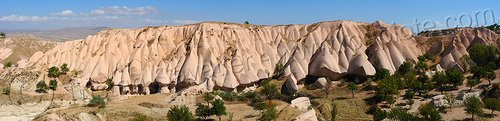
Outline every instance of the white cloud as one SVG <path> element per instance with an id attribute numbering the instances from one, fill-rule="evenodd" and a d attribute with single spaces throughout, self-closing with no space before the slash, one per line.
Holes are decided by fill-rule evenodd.
<path id="1" fill-rule="evenodd" d="M 99 9 L 91 11 L 92 12 L 86 13 L 80 13 L 80 15 L 86 16 L 90 16 L 109 15 L 117 15 L 121 16 L 132 15 L 138 15 L 140 16 L 148 14 L 156 14 L 161 12 L 155 7 L 149 6 L 145 7 L 129 8 L 125 6 L 121 7 L 117 6 L 113 6 L 111 7 L 103 7 Z"/>
<path id="2" fill-rule="evenodd" d="M 15 15 L 12 15 L 8 16 L 4 16 L 0 18 L 0 21 L 18 22 L 31 21 L 45 21 L 51 19 L 58 19 L 58 17 L 49 17 L 43 16 L 45 17 L 33 16 L 23 16 Z"/>
<path id="3" fill-rule="evenodd" d="M 70 10 L 66 10 L 64 11 L 60 12 L 62 13 L 52 13 L 48 15 L 59 16 L 76 16 L 77 14 Z"/>
<path id="4" fill-rule="evenodd" d="M 198 23 L 202 21 L 190 20 L 174 20 L 173 22 L 177 24 L 189 24 Z"/>

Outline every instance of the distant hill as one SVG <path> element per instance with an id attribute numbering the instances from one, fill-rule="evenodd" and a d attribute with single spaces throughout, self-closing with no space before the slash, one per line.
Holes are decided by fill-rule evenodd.
<path id="1" fill-rule="evenodd" d="M 7 37 L 26 38 L 39 39 L 46 40 L 63 41 L 79 39 L 83 39 L 87 37 L 89 35 L 94 35 L 98 33 L 100 31 L 104 29 L 107 29 L 109 27 L 69 27 L 71 28 L 55 29 L 51 30 L 35 29 L 0 29 L 0 33 L 1 32 L 7 33 Z"/>

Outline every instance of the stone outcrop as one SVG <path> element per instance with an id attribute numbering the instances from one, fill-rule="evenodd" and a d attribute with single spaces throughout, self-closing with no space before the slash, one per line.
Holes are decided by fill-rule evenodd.
<path id="1" fill-rule="evenodd" d="M 364 23 L 348 21 L 328 21 L 304 25 L 278 25 L 274 26 L 252 25 L 218 22 L 204 22 L 196 24 L 177 26 L 144 27 L 133 29 L 107 29 L 81 40 L 67 41 L 44 53 L 37 52 L 29 59 L 28 67 L 44 68 L 61 65 L 66 62 L 71 70 L 82 71 L 81 85 L 91 84 L 94 90 L 101 90 L 107 88 L 104 84 L 106 80 L 111 79 L 115 81 L 114 89 L 122 94 L 131 93 L 164 93 L 173 92 L 189 86 L 198 85 L 205 85 L 206 90 L 220 89 L 230 91 L 244 89 L 249 86 L 253 86 L 258 80 L 267 78 L 272 75 L 276 64 L 284 64 L 284 74 L 290 76 L 284 86 L 288 91 L 292 93 L 298 90 L 297 83 L 308 75 L 328 78 L 332 80 L 337 80 L 348 74 L 367 77 L 375 75 L 375 67 L 380 67 L 388 69 L 393 73 L 406 60 L 416 60 L 417 56 L 424 53 L 421 48 L 417 48 L 416 44 L 411 32 L 400 25 L 388 25 L 379 21 L 372 23 Z M 368 27 L 377 30 L 371 39 L 367 35 Z"/>

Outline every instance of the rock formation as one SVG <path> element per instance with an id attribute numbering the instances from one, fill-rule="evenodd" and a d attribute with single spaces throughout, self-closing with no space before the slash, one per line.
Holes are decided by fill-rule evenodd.
<path id="1" fill-rule="evenodd" d="M 286 80 L 285 86 L 289 93 L 293 93 L 298 90 L 297 83 L 308 75 L 328 78 L 335 81 L 348 74 L 367 77 L 375 75 L 375 67 L 380 67 L 388 69 L 393 73 L 404 61 L 413 60 L 425 52 L 423 48 L 418 48 L 412 33 L 401 25 L 388 25 L 379 21 L 372 23 L 364 23 L 348 21 L 328 21 L 305 25 L 278 25 L 272 26 L 252 25 L 218 22 L 204 22 L 196 24 L 177 26 L 144 27 L 133 29 L 107 29 L 85 39 L 64 42 L 43 54 L 38 52 L 29 59 L 28 66 L 43 68 L 61 65 L 66 62 L 71 70 L 82 71 L 83 79 L 80 85 L 92 85 L 92 89 L 99 90 L 107 88 L 104 84 L 106 80 L 111 79 L 115 82 L 114 90 L 120 90 L 120 94 L 133 93 L 174 92 L 188 86 L 205 84 L 206 90 L 221 89 L 230 91 L 237 89 L 241 91 L 257 82 L 272 75 L 276 64 L 284 64 L 284 74 L 291 77 Z M 372 38 L 368 37 L 366 33 L 374 33 Z"/>

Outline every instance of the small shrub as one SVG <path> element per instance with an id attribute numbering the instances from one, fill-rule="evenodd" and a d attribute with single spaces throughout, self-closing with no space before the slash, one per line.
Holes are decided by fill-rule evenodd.
<path id="1" fill-rule="evenodd" d="M 414 97 L 415 93 L 413 91 L 409 90 L 407 90 L 404 96 L 406 99 L 412 99 Z"/>
<path id="2" fill-rule="evenodd" d="M 4 64 L 4 67 L 12 67 L 12 62 L 6 62 L 8 63 Z"/>
<path id="3" fill-rule="evenodd" d="M 264 80 L 260 82 L 262 83 L 259 83 L 260 86 L 263 86 L 268 84 L 272 79 L 271 77 L 268 78 Z"/>
<path id="4" fill-rule="evenodd" d="M 108 86 L 107 90 L 111 90 L 114 85 L 114 82 L 110 79 L 109 78 L 106 82 L 107 86 Z"/>
<path id="5" fill-rule="evenodd" d="M 331 114 L 331 121 L 335 121 L 337 113 L 338 113 L 337 106 L 337 104 L 333 102 L 335 100 L 332 100 L 332 105 L 331 103 L 332 109 L 330 112 Z"/>
<path id="6" fill-rule="evenodd" d="M 212 112 L 210 108 L 209 107 L 209 106 L 204 105 L 200 104 L 199 103 L 195 113 L 195 116 L 201 117 L 202 119 L 206 120 L 206 118 L 212 115 Z"/>
<path id="7" fill-rule="evenodd" d="M 260 96 L 255 92 L 247 91 L 249 92 L 245 92 L 244 95 L 245 97 L 250 99 L 253 100 L 260 99 Z"/>
<path id="8" fill-rule="evenodd" d="M 180 107 L 177 105 L 175 105 L 171 107 L 167 114 L 167 119 L 170 121 L 194 121 L 194 117 L 192 113 L 190 112 L 188 107 L 184 105 Z"/>
<path id="9" fill-rule="evenodd" d="M 280 93 L 278 89 L 275 84 L 268 84 L 266 85 L 262 88 L 260 92 L 264 95 L 269 99 L 271 99 L 275 98 L 280 95 Z"/>
<path id="10" fill-rule="evenodd" d="M 306 87 L 307 90 L 316 90 L 318 88 L 312 84 L 308 85 Z"/>
<path id="11" fill-rule="evenodd" d="M 278 78 L 283 76 L 284 72 L 284 65 L 280 63 L 281 64 L 276 64 L 275 69 L 275 75 L 273 77 L 274 79 L 278 79 Z"/>
<path id="12" fill-rule="evenodd" d="M 3 88 L 3 93 L 6 95 L 10 95 L 10 91 L 11 91 L 10 87 L 5 87 L 7 88 Z"/>
<path id="13" fill-rule="evenodd" d="M 262 112 L 261 117 L 258 119 L 261 121 L 268 121 L 275 120 L 277 117 L 277 112 L 274 108 L 270 108 Z"/>
<path id="14" fill-rule="evenodd" d="M 129 119 L 129 121 L 149 121 L 150 120 L 146 115 L 142 115 L 140 114 L 136 116 L 132 119 Z"/>
<path id="15" fill-rule="evenodd" d="M 296 92 L 295 95 L 297 97 L 307 97 L 307 95 L 305 93 L 301 92 Z"/>
<path id="16" fill-rule="evenodd" d="M 106 104 L 107 103 L 103 100 L 105 99 L 103 98 L 99 95 L 94 95 L 92 99 L 90 101 L 88 105 L 88 106 L 93 107 L 99 106 L 99 108 L 104 108 Z"/>

